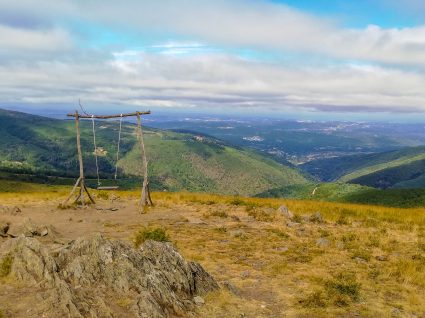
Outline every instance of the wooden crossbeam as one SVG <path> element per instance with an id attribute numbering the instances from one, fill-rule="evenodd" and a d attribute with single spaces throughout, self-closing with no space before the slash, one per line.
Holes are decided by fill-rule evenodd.
<path id="1" fill-rule="evenodd" d="M 129 113 L 113 115 L 84 115 L 76 113 L 68 114 L 66 115 L 69 117 L 88 119 L 94 118 L 95 119 L 109 119 L 113 118 L 130 117 L 134 116 L 147 115 L 151 114 L 151 112 L 149 111 L 139 111 L 137 112 Z"/>

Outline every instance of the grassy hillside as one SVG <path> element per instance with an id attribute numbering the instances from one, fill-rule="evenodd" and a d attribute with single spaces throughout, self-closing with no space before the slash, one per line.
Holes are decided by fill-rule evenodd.
<path id="1" fill-rule="evenodd" d="M 320 160 L 303 165 L 302 169 L 312 174 L 321 180 L 337 180 L 341 182 L 348 182 L 378 188 L 423 188 L 425 185 L 425 148 L 424 146 L 377 154 L 351 156 L 336 158 L 325 160 Z"/>
<path id="2" fill-rule="evenodd" d="M 400 189 L 401 185 L 409 185 L 409 181 L 416 180 L 416 188 L 420 183 L 421 178 L 425 172 L 425 159 L 421 160 L 417 160 L 412 162 L 406 161 L 406 163 L 397 165 L 397 166 L 382 169 L 368 173 L 362 174 L 356 178 L 348 179 L 353 176 L 348 176 L 347 181 L 360 184 L 367 185 L 374 187 L 383 188 L 391 188 L 397 185 Z"/>
<path id="3" fill-rule="evenodd" d="M 301 169 L 311 174 L 320 180 L 325 181 L 334 181 L 338 180 L 343 181 L 348 181 L 359 177 L 368 174 L 384 169 L 398 166 L 420 160 L 425 159 L 425 146 L 419 147 L 412 147 L 399 150 L 381 153 L 377 153 L 364 155 L 364 154 L 311 161 L 300 166 Z"/>
<path id="4" fill-rule="evenodd" d="M 277 186 L 307 183 L 307 179 L 295 168 L 281 164 L 248 150 L 234 148 L 216 139 L 185 133 L 179 133 L 146 128 L 144 133 L 152 185 L 153 189 L 176 191 L 180 190 L 195 191 L 204 191 L 227 194 L 252 195 Z M 27 181 L 23 176 L 34 175 L 35 182 L 44 178 L 46 182 L 68 184 L 78 173 L 78 165 L 76 155 L 74 121 L 56 120 L 14 112 L 0 110 L 0 171 L 12 173 Z M 121 184 L 128 187 L 135 184 L 135 179 L 141 178 L 141 158 L 134 125 L 124 124 L 122 133 L 121 150 L 119 165 L 119 176 L 124 179 Z M 104 148 L 104 156 L 99 157 L 101 177 L 106 179 L 111 178 L 114 171 L 118 123 L 111 121 L 97 122 L 97 146 Z M 81 121 L 81 131 L 85 170 L 88 178 L 95 178 L 95 164 L 90 121 Z M 59 176 L 68 178 L 46 179 L 45 175 Z"/>
<path id="5" fill-rule="evenodd" d="M 341 183 L 323 183 L 318 185 L 310 184 L 288 186 L 269 190 L 255 196 L 262 198 L 274 198 L 297 199 L 306 200 L 325 201 L 347 203 L 354 203 L 370 205 L 379 205 L 393 207 L 421 207 L 425 206 L 425 189 L 387 189 L 383 190 L 357 184 Z"/>

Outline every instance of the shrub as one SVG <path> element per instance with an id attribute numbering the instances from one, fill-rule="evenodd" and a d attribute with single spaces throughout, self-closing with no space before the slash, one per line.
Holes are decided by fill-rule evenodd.
<path id="1" fill-rule="evenodd" d="M 363 259 L 361 260 L 369 261 L 371 259 L 371 255 L 370 251 L 369 251 L 365 249 L 358 249 L 353 252 L 352 257 L 353 259 L 358 258 Z"/>
<path id="2" fill-rule="evenodd" d="M 327 230 L 319 228 L 318 233 L 319 231 L 320 237 L 324 238 L 325 237 L 330 237 L 331 233 Z"/>
<path id="3" fill-rule="evenodd" d="M 380 245 L 380 238 L 376 233 L 375 235 L 371 234 L 370 233 L 369 238 L 368 246 L 375 247 L 379 247 Z"/>
<path id="4" fill-rule="evenodd" d="M 302 217 L 298 214 L 294 214 L 294 217 L 292 219 L 293 222 L 302 223 Z"/>
<path id="5" fill-rule="evenodd" d="M 248 215 L 252 217 L 257 221 L 270 222 L 274 220 L 275 216 L 264 211 L 255 209 L 254 209 L 247 211 Z"/>
<path id="6" fill-rule="evenodd" d="M 211 213 L 211 216 L 214 216 L 222 218 L 227 218 L 228 216 L 228 214 L 224 211 L 215 211 Z"/>
<path id="7" fill-rule="evenodd" d="M 0 262 L 0 277 L 5 277 L 9 275 L 11 271 L 13 260 L 12 256 L 10 255 L 6 255 Z"/>
<path id="8" fill-rule="evenodd" d="M 277 229 L 268 229 L 269 232 L 274 234 L 280 238 L 285 238 L 285 239 L 290 237 L 287 233 L 281 230 Z"/>
<path id="9" fill-rule="evenodd" d="M 244 201 L 237 197 L 233 198 L 229 203 L 232 205 L 238 206 L 243 205 L 244 205 Z"/>
<path id="10" fill-rule="evenodd" d="M 342 214 L 341 214 L 337 220 L 336 223 L 338 225 L 349 225 L 351 223 L 349 219 L 346 215 Z"/>
<path id="11" fill-rule="evenodd" d="M 358 244 L 359 238 L 357 234 L 352 232 L 350 232 L 342 236 L 342 242 L 343 242 L 346 249 L 350 249 L 355 247 L 359 245 Z"/>
<path id="12" fill-rule="evenodd" d="M 108 200 L 109 198 L 109 194 L 105 191 L 100 191 L 97 193 L 97 197 L 100 199 Z"/>
<path id="13" fill-rule="evenodd" d="M 323 291 L 318 290 L 320 291 L 315 291 L 308 295 L 306 298 L 299 300 L 299 302 L 303 307 L 308 308 L 319 308 L 326 307 L 327 303 L 326 298 L 323 292 Z"/>
<path id="14" fill-rule="evenodd" d="M 142 244 L 147 240 L 152 240 L 162 242 L 166 242 L 170 241 L 170 239 L 165 230 L 161 228 L 147 229 L 148 228 L 141 230 L 135 235 L 134 242 L 135 247 L 138 247 Z"/>
<path id="15" fill-rule="evenodd" d="M 217 232 L 222 233 L 227 233 L 227 228 L 225 227 L 219 227 L 215 229 Z"/>
<path id="16" fill-rule="evenodd" d="M 355 275 L 350 273 L 342 272 L 338 274 L 332 279 L 326 282 L 325 285 L 326 290 L 330 296 L 332 296 L 336 305 L 340 306 L 344 306 L 348 305 L 348 300 L 357 301 L 359 300 L 360 293 L 360 289 L 361 285 L 357 281 Z"/>

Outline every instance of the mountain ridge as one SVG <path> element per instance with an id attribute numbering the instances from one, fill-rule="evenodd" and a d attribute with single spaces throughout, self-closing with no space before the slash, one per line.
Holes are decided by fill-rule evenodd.
<path id="1" fill-rule="evenodd" d="M 144 127 L 144 134 L 152 185 L 155 190 L 211 192 L 227 194 L 250 195 L 283 185 L 309 183 L 308 176 L 291 166 L 286 166 L 251 150 L 233 147 L 217 139 L 205 136 L 170 131 Z M 73 121 L 54 119 L 12 111 L 0 110 L 0 170 L 14 173 L 50 175 L 72 178 L 78 174 L 78 163 L 76 159 L 75 130 Z M 118 164 L 120 176 L 136 179 L 141 177 L 139 145 L 136 141 L 135 124 L 123 123 L 120 148 L 122 150 Z M 118 133 L 118 121 L 102 121 L 102 123 L 97 122 L 97 146 L 103 148 L 105 154 L 98 158 L 102 179 L 111 179 L 115 168 L 116 145 Z M 94 160 L 91 122 L 81 120 L 81 142 L 83 151 L 85 170 L 88 179 L 96 177 Z"/>

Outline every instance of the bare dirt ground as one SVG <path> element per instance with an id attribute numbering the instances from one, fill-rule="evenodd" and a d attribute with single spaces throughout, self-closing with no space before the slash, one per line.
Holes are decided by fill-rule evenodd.
<path id="1" fill-rule="evenodd" d="M 62 209 L 57 206 L 61 201 L 53 196 L 32 199 L 28 195 L 4 197 L 0 203 L 3 207 L 19 207 L 20 213 L 0 213 L 0 224 L 10 222 L 11 228 L 20 226 L 30 218 L 35 225 L 52 225 L 58 234 L 50 233 L 39 240 L 64 242 L 99 232 L 107 238 L 132 241 L 136 233 L 144 228 L 159 227 L 164 228 L 180 252 L 189 260 L 197 261 L 222 284 L 222 290 L 206 297 L 206 305 L 199 307 L 198 317 L 421 317 L 425 317 L 425 258 L 422 243 L 424 226 L 407 222 L 383 221 L 376 212 L 374 218 L 348 211 L 343 218 L 332 215 L 323 210 L 316 220 L 312 208 L 299 211 L 287 204 L 296 214 L 291 220 L 277 209 L 276 202 L 248 203 L 238 199 L 231 201 L 227 198 L 186 195 L 154 195 L 155 207 L 151 208 L 144 214 L 140 214 L 137 205 L 137 195 L 122 194 L 118 192 L 98 200 L 97 206 Z M 26 317 L 25 313 L 37 302 L 36 287 L 19 286 L 10 278 L 2 278 L 0 282 L 0 309 L 5 317 Z M 116 300 L 117 304 L 125 311 L 126 304 Z"/>

